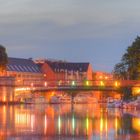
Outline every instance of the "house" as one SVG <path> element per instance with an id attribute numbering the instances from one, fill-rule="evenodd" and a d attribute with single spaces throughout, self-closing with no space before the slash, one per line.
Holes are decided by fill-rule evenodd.
<path id="1" fill-rule="evenodd" d="M 35 62 L 38 64 L 41 69 L 41 70 L 44 74 L 44 75 L 48 81 L 58 81 L 63 80 L 61 81 L 72 80 L 80 81 L 83 80 L 92 80 L 92 67 L 90 63 L 78 63 L 62 61 L 58 61 L 54 60 L 56 61 L 48 60 L 36 60 Z"/>
<path id="2" fill-rule="evenodd" d="M 8 60 L 7 69 L 6 73 L 7 71 L 7 76 L 11 76 L 16 78 L 15 79 L 16 85 L 29 85 L 33 86 L 34 85 L 38 85 L 42 84 L 42 82 L 44 79 L 44 77 L 39 68 L 38 65 L 36 65 L 32 59 L 15 58 L 13 58 L 9 57 Z"/>

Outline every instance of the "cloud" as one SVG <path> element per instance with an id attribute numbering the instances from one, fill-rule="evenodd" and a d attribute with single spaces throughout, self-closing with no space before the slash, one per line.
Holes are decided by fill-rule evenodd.
<path id="1" fill-rule="evenodd" d="M 8 51 L 10 55 L 21 56 L 39 56 L 39 55 L 59 58 L 60 57 L 72 60 L 88 60 L 92 62 L 97 64 L 96 67 L 101 65 L 96 63 L 106 63 L 108 66 L 108 59 L 111 66 L 113 61 L 118 60 L 124 49 L 129 41 L 138 34 L 138 32 L 140 21 L 140 17 L 139 0 L 135 0 L 135 4 L 133 0 L 118 0 L 116 1 L 110 0 L 57 0 L 0 0 L 0 43 L 6 46 Z M 105 48 L 102 51 L 106 53 L 104 60 L 100 58 L 103 54 L 100 52 L 101 48 Z M 115 56 L 109 55 L 111 49 L 113 53 L 114 49 L 117 53 L 113 55 Z M 79 52 L 79 48 L 80 48 L 82 55 L 76 55 L 80 53 Z M 73 51 L 73 56 L 68 52 Z M 109 61 L 110 57 L 112 61 Z"/>

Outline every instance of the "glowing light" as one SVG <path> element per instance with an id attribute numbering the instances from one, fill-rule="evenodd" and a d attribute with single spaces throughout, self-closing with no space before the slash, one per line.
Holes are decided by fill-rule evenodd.
<path id="1" fill-rule="evenodd" d="M 22 88 L 15 88 L 15 91 L 28 91 L 32 89 L 28 87 L 24 87 Z"/>
<path id="2" fill-rule="evenodd" d="M 31 83 L 31 87 L 35 86 L 33 85 L 35 84 Z"/>
<path id="3" fill-rule="evenodd" d="M 100 131 L 102 134 L 103 130 L 103 118 L 101 116 L 100 123 Z"/>
<path id="4" fill-rule="evenodd" d="M 119 84 L 116 80 L 115 82 L 115 87 L 118 87 L 119 85 Z"/>
<path id="5" fill-rule="evenodd" d="M 72 81 L 71 85 L 72 83 L 72 86 L 74 86 L 76 85 L 75 81 Z"/>
<path id="6" fill-rule="evenodd" d="M 140 132 L 140 119 L 138 118 L 133 118 L 132 121 L 132 125 L 133 129 L 134 129 L 139 132 Z"/>
<path id="7" fill-rule="evenodd" d="M 86 81 L 86 86 L 89 86 L 89 81 Z"/>
<path id="8" fill-rule="evenodd" d="M 61 133 L 61 117 L 59 115 L 58 120 L 58 129 L 60 135 Z"/>
<path id="9" fill-rule="evenodd" d="M 100 81 L 100 86 L 104 86 L 104 82 L 102 81 Z"/>
<path id="10" fill-rule="evenodd" d="M 45 114 L 44 123 L 44 134 L 46 134 L 47 128 L 47 116 Z"/>
<path id="11" fill-rule="evenodd" d="M 73 134 L 74 136 L 75 125 L 75 121 L 74 114 L 72 118 L 72 124 Z"/>
<path id="12" fill-rule="evenodd" d="M 140 88 L 138 87 L 133 87 L 132 92 L 133 90 L 133 95 L 139 95 L 140 93 Z"/>
<path id="13" fill-rule="evenodd" d="M 6 95 L 3 95 L 3 102 L 6 102 Z"/>
<path id="14" fill-rule="evenodd" d="M 31 125 L 32 131 L 33 131 L 35 119 L 35 116 L 33 115 L 31 115 Z"/>
<path id="15" fill-rule="evenodd" d="M 115 125 L 116 131 L 118 128 L 118 120 L 119 119 L 115 118 Z"/>
<path id="16" fill-rule="evenodd" d="M 30 116 L 30 114 L 19 112 L 21 111 L 16 110 L 15 113 L 15 125 L 21 127 L 26 126 L 30 127 L 30 125 L 32 129 L 33 128 L 34 116 Z"/>
<path id="17" fill-rule="evenodd" d="M 89 118 L 87 116 L 86 121 L 86 127 L 88 133 L 89 127 Z"/>
<path id="18" fill-rule="evenodd" d="M 18 78 L 17 82 L 21 82 L 20 78 L 19 80 Z"/>
<path id="19" fill-rule="evenodd" d="M 44 84 L 45 87 L 48 85 L 46 81 Z"/>
<path id="20" fill-rule="evenodd" d="M 101 79 L 104 77 L 102 75 L 98 77 Z"/>
<path id="21" fill-rule="evenodd" d="M 108 78 L 106 75 L 105 79 L 107 80 Z"/>

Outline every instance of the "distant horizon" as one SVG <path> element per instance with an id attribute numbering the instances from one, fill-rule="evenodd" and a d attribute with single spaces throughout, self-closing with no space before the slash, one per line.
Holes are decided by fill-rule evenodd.
<path id="1" fill-rule="evenodd" d="M 102 71 L 111 72 L 116 64 L 119 63 L 121 58 L 128 46 L 130 46 L 134 40 L 140 33 L 139 29 L 140 21 L 140 7 L 139 9 L 140 2 L 139 0 L 135 0 L 135 2 L 131 0 L 124 1 L 120 0 L 116 1 L 109 0 L 103 1 L 105 0 L 85 0 L 72 0 L 68 1 L 64 0 L 21 0 L 23 1 L 15 0 L 14 1 L 8 0 L 0 0 L 1 4 L 0 5 L 0 44 L 6 47 L 8 56 L 21 57 L 26 58 L 30 57 L 35 58 L 43 57 L 41 58 L 51 58 L 65 60 L 73 62 L 90 62 L 94 70 L 98 70 Z"/>

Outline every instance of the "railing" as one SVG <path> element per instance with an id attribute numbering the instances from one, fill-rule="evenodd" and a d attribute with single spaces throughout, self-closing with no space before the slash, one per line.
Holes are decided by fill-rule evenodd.
<path id="1" fill-rule="evenodd" d="M 64 80 L 54 81 L 38 80 L 40 81 L 34 80 L 35 81 L 31 80 L 25 80 L 21 83 L 22 82 L 16 82 L 15 86 L 24 86 L 39 87 L 60 87 L 65 86 L 63 87 L 71 86 L 75 87 L 82 86 L 90 86 L 105 87 L 118 87 L 133 86 L 131 87 L 136 86 L 140 86 L 140 81 L 134 80 L 121 80 L 123 81 L 109 80 L 104 81 L 102 80 L 77 80 L 79 81 L 71 80 Z"/>

